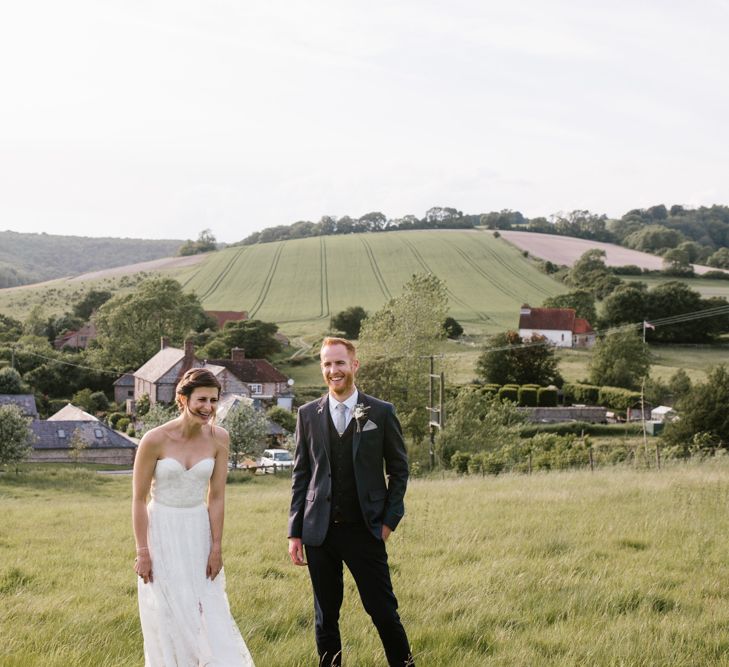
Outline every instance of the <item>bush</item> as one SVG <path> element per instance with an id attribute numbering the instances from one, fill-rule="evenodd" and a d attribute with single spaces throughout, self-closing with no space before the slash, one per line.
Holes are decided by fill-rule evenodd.
<path id="1" fill-rule="evenodd" d="M 108 415 L 108 421 L 111 428 L 116 429 L 119 420 L 124 418 L 127 416 L 123 413 L 119 412 L 113 412 Z"/>
<path id="2" fill-rule="evenodd" d="M 726 271 L 712 270 L 698 276 L 699 278 L 706 279 L 710 279 L 729 280 L 729 272 Z"/>
<path id="3" fill-rule="evenodd" d="M 116 425 L 116 430 L 123 432 L 126 432 L 130 424 L 130 419 L 127 417 L 122 417 L 117 420 Z"/>
<path id="4" fill-rule="evenodd" d="M 600 387 L 593 385 L 578 383 L 565 383 L 563 387 L 565 405 L 570 405 L 576 403 L 580 404 L 593 405 L 597 404 L 598 400 Z"/>
<path id="5" fill-rule="evenodd" d="M 134 425 L 130 423 L 127 427 L 126 432 L 127 435 L 131 437 L 135 437 L 135 430 Z"/>
<path id="6" fill-rule="evenodd" d="M 519 388 L 518 393 L 518 406 L 537 407 L 537 401 L 538 389 L 526 385 Z"/>
<path id="7" fill-rule="evenodd" d="M 48 407 L 50 415 L 54 414 L 60 410 L 64 407 L 69 404 L 69 401 L 65 399 L 50 399 L 48 403 L 49 403 Z"/>
<path id="8" fill-rule="evenodd" d="M 514 403 L 518 402 L 519 387 L 515 386 L 504 385 L 498 390 L 498 395 L 501 400 L 508 400 L 514 402 Z"/>
<path id="9" fill-rule="evenodd" d="M 558 404 L 558 393 L 557 389 L 545 387 L 537 389 L 537 405 L 540 407 L 556 407 Z"/>
<path id="10" fill-rule="evenodd" d="M 457 451 L 451 455 L 450 462 L 450 466 L 459 474 L 466 474 L 468 471 L 468 467 L 471 455 L 468 453 Z"/>
<path id="11" fill-rule="evenodd" d="M 498 394 L 501 385 L 496 384 L 492 383 L 486 383 L 481 388 L 481 392 L 484 394 L 490 394 L 488 395 Z"/>
<path id="12" fill-rule="evenodd" d="M 610 267 L 613 274 L 620 275 L 642 275 L 643 269 L 636 265 L 624 265 L 620 266 Z"/>
<path id="13" fill-rule="evenodd" d="M 626 410 L 632 405 L 640 401 L 641 393 L 617 387 L 613 387 L 605 386 L 600 388 L 598 395 L 598 401 L 600 405 L 604 405 L 615 410 Z"/>

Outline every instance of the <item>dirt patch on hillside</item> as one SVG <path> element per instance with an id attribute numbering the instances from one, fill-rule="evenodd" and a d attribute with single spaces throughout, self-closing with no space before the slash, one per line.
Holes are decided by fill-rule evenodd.
<path id="1" fill-rule="evenodd" d="M 138 273 L 143 271 L 147 272 L 177 268 L 182 268 L 196 265 L 208 256 L 207 254 L 199 254 L 190 256 L 178 257 L 169 257 L 100 270 L 83 274 L 70 278 L 69 281 L 79 281 L 92 280 Z"/>
<path id="2" fill-rule="evenodd" d="M 550 234 L 505 230 L 500 232 L 502 237 L 520 249 L 528 251 L 532 256 L 558 264 L 570 266 L 586 251 L 595 248 L 606 251 L 606 265 L 613 266 L 633 265 L 652 270 L 659 270 L 663 269 L 662 258 L 657 256 L 612 244 Z M 715 268 L 699 265 L 693 265 L 696 274 L 703 274 Z"/>

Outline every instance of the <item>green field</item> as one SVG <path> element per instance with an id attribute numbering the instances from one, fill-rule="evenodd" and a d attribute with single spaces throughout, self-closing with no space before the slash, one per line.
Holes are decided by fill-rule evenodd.
<path id="1" fill-rule="evenodd" d="M 460 665 L 649 666 L 729 665 L 729 588 L 729 548 L 725 536 L 729 531 L 729 462 L 714 460 L 702 464 L 676 465 L 657 472 L 624 468 L 489 478 L 414 480 L 408 492 L 406 517 L 389 544 L 391 566 L 403 616 L 419 665 Z M 3 514 L 0 553 L 0 663 L 6 667 L 138 667 L 142 662 L 129 512 L 130 478 L 102 477 L 88 471 L 60 471 L 53 477 L 47 469 L 31 473 L 0 475 L 0 510 Z M 260 479 L 229 485 L 224 548 L 231 609 L 259 667 L 301 667 L 315 664 L 311 592 L 306 572 L 287 563 L 285 532 L 289 487 L 287 479 Z M 359 667 L 378 667 L 384 660 L 376 635 L 357 598 L 353 583 L 347 574 L 342 626 L 347 663 Z"/>
<path id="2" fill-rule="evenodd" d="M 713 297 L 721 297 L 729 299 L 729 280 L 702 279 L 696 278 L 680 278 L 680 279 L 669 277 L 648 275 L 644 276 L 618 276 L 622 279 L 633 282 L 637 281 L 646 283 L 650 290 L 658 285 L 673 280 L 679 280 L 684 283 L 693 290 L 700 293 L 704 298 Z"/>
<path id="3" fill-rule="evenodd" d="M 398 292 L 413 273 L 432 272 L 447 283 L 451 314 L 474 333 L 493 332 L 516 325 L 519 306 L 524 302 L 538 304 L 548 297 L 564 291 L 565 287 L 541 273 L 514 248 L 481 231 L 416 231 L 312 238 L 227 249 L 212 256 L 203 264 L 178 274 L 186 289 L 195 291 L 208 309 L 248 310 L 251 317 L 277 322 L 286 333 L 318 333 L 325 330 L 332 315 L 352 305 L 360 305 L 373 312 Z"/>

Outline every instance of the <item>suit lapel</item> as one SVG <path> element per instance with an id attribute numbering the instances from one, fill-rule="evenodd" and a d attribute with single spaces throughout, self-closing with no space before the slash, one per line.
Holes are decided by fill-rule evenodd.
<path id="1" fill-rule="evenodd" d="M 361 421 L 364 422 L 358 426 L 357 423 L 353 416 L 354 425 L 353 440 L 353 445 L 352 449 L 353 453 L 353 461 L 356 461 L 356 458 L 360 442 L 362 432 L 362 428 L 368 417 L 364 416 Z M 357 399 L 357 404 L 361 404 L 367 409 L 370 405 L 366 395 L 360 392 L 359 391 Z"/>
<path id="2" fill-rule="evenodd" d="M 319 401 L 317 411 L 316 425 L 319 430 L 318 436 L 318 440 L 324 444 L 325 451 L 328 461 L 331 466 L 331 446 L 329 434 L 329 415 L 328 394 L 325 394 Z"/>

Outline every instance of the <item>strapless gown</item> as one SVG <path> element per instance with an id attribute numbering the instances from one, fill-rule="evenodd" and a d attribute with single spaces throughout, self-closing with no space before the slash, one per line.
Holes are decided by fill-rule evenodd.
<path id="1" fill-rule="evenodd" d="M 224 570 L 212 581 L 206 577 L 206 567 L 211 545 L 210 523 L 205 500 L 214 465 L 214 458 L 204 459 L 189 469 L 172 457 L 157 460 L 151 488 L 152 499 L 148 505 L 148 543 L 152 560 L 153 582 L 145 584 L 138 576 L 138 597 L 140 617 L 144 640 L 145 667 L 253 667 L 253 661 L 231 614 L 225 588 Z"/>

